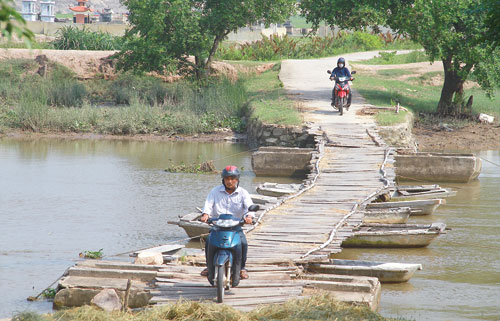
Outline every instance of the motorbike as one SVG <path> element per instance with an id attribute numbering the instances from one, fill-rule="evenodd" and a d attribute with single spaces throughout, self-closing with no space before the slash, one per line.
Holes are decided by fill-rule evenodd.
<path id="1" fill-rule="evenodd" d="M 245 221 L 237 218 L 230 214 L 223 214 L 216 218 L 210 219 L 206 222 L 213 225 L 208 236 L 207 258 L 208 280 L 212 286 L 217 286 L 217 302 L 222 303 L 224 299 L 224 291 L 237 286 L 240 281 L 240 276 L 242 256 L 242 248 L 240 235 L 238 233 Z M 253 211 L 259 210 L 259 205 L 251 205 L 248 210 Z"/>
<path id="2" fill-rule="evenodd" d="M 349 108 L 347 103 L 348 97 L 350 93 L 350 88 L 348 82 L 355 79 L 352 77 L 340 76 L 342 77 L 334 76 L 333 78 L 329 78 L 333 81 L 335 81 L 334 92 L 332 96 L 332 105 L 338 108 L 340 115 L 343 115 L 344 109 L 348 110 Z M 328 75 L 333 73 L 329 70 L 327 70 Z M 356 72 L 355 70 L 350 74 L 355 74 Z"/>

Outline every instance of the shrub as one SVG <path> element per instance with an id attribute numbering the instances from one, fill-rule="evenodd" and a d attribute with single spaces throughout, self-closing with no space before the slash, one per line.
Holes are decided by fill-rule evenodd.
<path id="1" fill-rule="evenodd" d="M 84 27 L 82 29 L 72 26 L 65 26 L 58 30 L 56 39 L 51 43 L 55 49 L 64 50 L 120 50 L 122 46 L 123 42 L 121 37 L 111 35 L 111 34 L 100 31 L 96 32 L 91 31 Z"/>

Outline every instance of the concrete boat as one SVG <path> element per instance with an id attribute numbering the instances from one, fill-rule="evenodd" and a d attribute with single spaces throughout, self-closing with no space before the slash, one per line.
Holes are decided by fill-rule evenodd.
<path id="1" fill-rule="evenodd" d="M 381 283 L 394 283 L 405 282 L 409 280 L 417 270 L 422 270 L 422 264 L 389 263 L 369 261 L 332 259 L 329 264 L 312 264 L 308 267 L 314 271 L 322 273 L 346 275 L 364 276 L 377 277 Z"/>
<path id="2" fill-rule="evenodd" d="M 434 223 L 430 225 L 426 224 L 368 224 L 359 226 L 353 230 L 354 235 L 343 241 L 342 247 L 352 247 L 363 248 L 367 247 L 384 248 L 402 248 L 425 247 L 429 245 L 435 238 L 445 232 L 446 225 L 443 223 Z"/>
<path id="3" fill-rule="evenodd" d="M 400 208 L 374 209 L 362 211 L 364 215 L 363 220 L 363 224 L 376 223 L 389 224 L 406 223 L 411 213 L 411 208 L 407 207 L 402 207 Z"/>
<path id="4" fill-rule="evenodd" d="M 305 176 L 309 171 L 308 166 L 312 156 L 311 155 L 314 149 L 310 148 L 270 147 L 260 147 L 258 151 L 252 154 L 252 168 L 256 176 L 283 176 L 287 177 L 294 176 Z"/>
<path id="5" fill-rule="evenodd" d="M 406 185 L 404 186 L 396 186 L 395 189 L 391 192 L 391 196 L 390 201 L 403 201 L 410 200 L 431 199 L 451 197 L 456 195 L 456 191 L 449 189 L 443 188 L 438 185 L 418 185 L 416 186 Z"/>
<path id="6" fill-rule="evenodd" d="M 480 173 L 482 165 L 481 159 L 473 154 L 432 153 L 423 152 L 409 153 L 399 151 L 395 158 L 396 175 L 399 179 L 408 180 L 420 180 L 436 182 L 461 182 L 466 183 L 477 178 Z"/>
<path id="7" fill-rule="evenodd" d="M 298 192 L 303 186 L 303 184 L 282 184 L 266 182 L 265 183 L 258 185 L 256 189 L 257 193 L 267 196 L 276 197 L 287 196 Z"/>
<path id="8" fill-rule="evenodd" d="M 382 202 L 370 203 L 365 207 L 369 210 L 380 209 L 385 209 L 405 207 L 410 207 L 411 211 L 411 215 L 429 215 L 433 213 L 441 204 L 446 204 L 446 201 L 443 199 L 427 199 L 425 200 L 414 200 L 404 201 Z"/>

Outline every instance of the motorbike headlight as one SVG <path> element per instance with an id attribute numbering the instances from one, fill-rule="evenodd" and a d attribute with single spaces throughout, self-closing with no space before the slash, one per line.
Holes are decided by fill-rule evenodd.
<path id="1" fill-rule="evenodd" d="M 225 228 L 237 226 L 239 223 L 239 221 L 231 220 L 218 220 L 216 223 L 217 226 Z"/>

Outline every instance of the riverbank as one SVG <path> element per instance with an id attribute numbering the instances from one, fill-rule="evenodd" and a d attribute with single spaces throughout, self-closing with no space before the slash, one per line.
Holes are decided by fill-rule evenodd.
<path id="1" fill-rule="evenodd" d="M 367 320 L 388 321 L 397 319 L 385 318 L 366 307 L 354 306 L 337 302 L 329 294 L 319 294 L 299 300 L 291 300 L 283 304 L 273 304 L 263 305 L 259 308 L 250 312 L 241 312 L 227 305 L 181 300 L 175 304 L 152 308 L 135 313 L 121 312 L 106 312 L 94 307 L 86 306 L 57 312 L 52 314 L 44 315 L 33 313 L 21 313 L 13 318 L 17 321 L 48 321 L 63 320 L 82 321 L 93 320 L 97 321 L 106 320 L 137 321 L 182 320 L 197 320 L 216 321 L 220 320 L 233 321 L 284 320 L 335 320 L 339 319 L 356 321 Z M 396 320 L 404 320 L 400 318 Z"/>

